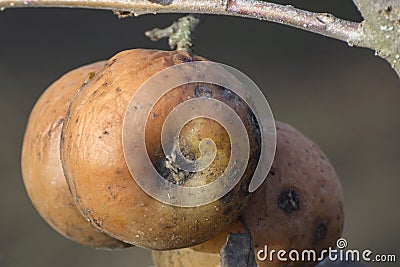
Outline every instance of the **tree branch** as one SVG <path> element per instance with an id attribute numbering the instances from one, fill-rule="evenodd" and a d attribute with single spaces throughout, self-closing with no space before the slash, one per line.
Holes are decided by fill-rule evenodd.
<path id="1" fill-rule="evenodd" d="M 337 18 L 330 14 L 324 13 L 315 13 L 288 6 L 256 0 L 10 0 L 0 0 L 0 10 L 15 7 L 60 7 L 106 9 L 116 11 L 123 15 L 132 13 L 136 16 L 151 13 L 195 13 L 214 14 L 244 17 L 274 22 L 287 25 L 347 42 L 349 45 L 369 48 L 375 50 L 377 54 L 390 62 L 400 77 L 400 55 L 398 44 L 400 37 L 400 20 L 388 13 L 398 14 L 392 11 L 400 8 L 399 0 L 388 0 L 384 1 L 372 0 L 354 0 L 366 20 L 362 24 Z M 388 23 L 384 25 L 380 24 L 383 19 Z M 373 18 L 376 23 L 367 23 L 373 21 L 369 18 Z M 382 37 L 384 42 L 380 42 Z"/>
<path id="2" fill-rule="evenodd" d="M 336 18 L 332 15 L 324 13 L 315 13 L 295 8 L 294 7 L 259 1 L 233 0 L 151 0 L 63 0 L 0 0 L 0 8 L 3 9 L 13 7 L 68 7 L 119 10 L 131 12 L 137 16 L 139 15 L 153 13 L 200 13 L 238 16 L 270 21 L 288 25 L 308 31 L 320 34 L 344 41 L 355 45 L 369 47 L 368 44 L 363 43 L 362 33 L 360 24 Z"/>

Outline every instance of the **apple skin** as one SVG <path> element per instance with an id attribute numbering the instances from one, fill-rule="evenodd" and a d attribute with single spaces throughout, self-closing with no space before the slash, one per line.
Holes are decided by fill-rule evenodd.
<path id="1" fill-rule="evenodd" d="M 283 262 L 278 261 L 276 252 L 281 249 L 287 252 L 294 249 L 300 252 L 306 249 L 312 249 L 319 253 L 324 249 L 335 248 L 337 240 L 341 237 L 344 224 L 343 195 L 340 181 L 333 167 L 327 158 L 317 146 L 296 129 L 285 123 L 277 121 L 277 149 L 272 167 L 266 180 L 255 192 L 250 202 L 242 214 L 242 218 L 246 223 L 251 233 L 255 254 L 258 266 L 269 266 L 273 267 L 288 266 L 294 267 L 309 266 L 315 266 L 316 262 L 288 261 Z M 188 248 L 166 251 L 153 251 L 153 258 L 157 267 L 187 266 L 220 266 L 219 252 L 227 239 L 228 234 L 246 232 L 241 221 L 237 220 L 216 237 L 204 243 Z M 257 259 L 257 251 L 264 250 L 266 245 L 269 252 L 275 250 L 273 261 Z M 265 257 L 264 253 L 260 253 L 261 257 Z M 288 258 L 288 253 L 284 256 Z"/>
<path id="2" fill-rule="evenodd" d="M 60 158 L 60 146 L 61 132 L 65 116 L 71 101 L 83 83 L 91 77 L 98 69 L 104 67 L 105 61 L 91 64 L 72 70 L 61 77 L 46 89 L 35 105 L 30 115 L 24 138 L 21 161 L 23 180 L 28 194 L 35 208 L 46 222 L 54 229 L 65 237 L 83 245 L 104 248 L 122 248 L 128 245 L 103 233 L 89 223 L 82 215 L 76 205 L 67 185 Z"/>
<path id="3" fill-rule="evenodd" d="M 260 147 L 260 132 L 253 120 L 251 110 L 239 99 L 218 86 L 209 86 L 209 90 L 213 96 L 230 105 L 241 118 L 248 132 L 250 143 L 250 160 L 243 176 L 233 189 L 223 197 L 209 204 L 193 207 L 180 207 L 163 203 L 151 197 L 141 189 L 133 178 L 126 164 L 122 142 L 123 122 L 129 104 L 137 89 L 154 74 L 169 67 L 186 62 L 207 60 L 183 51 L 164 51 L 140 49 L 122 51 L 110 59 L 103 70 L 84 86 L 71 105 L 66 118 L 62 135 L 61 158 L 71 192 L 84 216 L 98 228 L 111 236 L 137 246 L 158 250 L 182 248 L 202 243 L 214 237 L 236 219 L 250 199 L 248 186 L 258 162 Z M 183 152 L 188 157 L 198 155 L 198 145 L 201 139 L 209 137 L 214 140 L 218 148 L 217 158 L 206 170 L 196 173 L 184 182 L 183 186 L 204 185 L 216 179 L 225 168 L 229 159 L 230 141 L 224 128 L 208 118 L 199 118 L 189 122 L 180 133 L 180 145 Z M 153 116 L 149 116 L 146 128 L 146 144 L 149 155 L 134 155 L 139 160 L 149 156 L 155 167 L 162 173 L 166 165 L 160 141 L 161 125 L 172 108 L 179 103 L 190 98 L 200 97 L 197 83 L 180 86 L 172 90 L 154 106 Z"/>

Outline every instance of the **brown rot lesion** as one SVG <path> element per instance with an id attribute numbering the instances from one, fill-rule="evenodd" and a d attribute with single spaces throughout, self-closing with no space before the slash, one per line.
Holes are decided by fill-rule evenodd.
<path id="1" fill-rule="evenodd" d="M 177 185 L 182 185 L 187 181 L 194 176 L 194 173 L 189 171 L 180 169 L 177 165 L 176 162 L 177 154 L 177 150 L 179 145 L 177 141 L 174 147 L 174 148 L 170 155 L 166 155 L 165 160 L 165 168 L 167 171 L 166 176 L 164 173 L 164 176 L 168 181 L 173 183 Z M 190 160 L 195 160 L 196 158 L 194 154 L 183 150 L 182 153 L 187 158 Z"/>

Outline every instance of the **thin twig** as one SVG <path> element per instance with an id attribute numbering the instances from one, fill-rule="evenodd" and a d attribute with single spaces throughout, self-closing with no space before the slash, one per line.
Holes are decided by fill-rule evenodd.
<path id="1" fill-rule="evenodd" d="M 144 14 L 155 13 L 196 13 L 215 14 L 245 17 L 275 22 L 291 26 L 337 39 L 359 46 L 371 48 L 371 44 L 362 37 L 363 33 L 360 23 L 352 22 L 336 18 L 332 15 L 324 13 L 315 13 L 299 9 L 289 6 L 254 0 L 169 0 L 171 1 L 162 0 L 87 0 L 0 0 L 0 9 L 15 7 L 60 7 L 83 8 L 101 9 L 116 10 L 124 12 L 131 12 L 136 16 Z"/>

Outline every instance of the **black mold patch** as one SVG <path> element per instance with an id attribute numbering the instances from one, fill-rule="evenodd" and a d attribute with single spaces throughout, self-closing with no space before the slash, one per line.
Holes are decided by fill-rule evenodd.
<path id="1" fill-rule="evenodd" d="M 226 88 L 222 87 L 220 88 L 223 89 L 223 96 L 224 96 L 226 100 L 232 100 L 235 98 L 237 98 L 236 94 L 234 93 L 230 90 Z M 236 100 L 238 99 L 235 99 Z"/>
<path id="2" fill-rule="evenodd" d="M 194 90 L 196 96 L 198 97 L 202 97 L 211 98 L 212 96 L 212 90 L 206 86 L 204 85 L 198 85 L 200 86 L 196 86 L 195 91 Z"/>
<path id="3" fill-rule="evenodd" d="M 233 194 L 231 193 L 229 193 L 227 194 L 221 198 L 222 203 L 225 205 L 229 203 L 232 199 L 233 198 Z"/>
<path id="4" fill-rule="evenodd" d="M 327 232 L 327 228 L 328 228 L 326 223 L 319 223 L 316 228 L 315 230 L 315 234 L 314 237 L 315 241 L 317 241 L 321 240 L 325 238 Z"/>
<path id="5" fill-rule="evenodd" d="M 298 210 L 300 207 L 300 201 L 298 195 L 294 190 L 291 189 L 283 191 L 279 196 L 278 201 L 278 207 L 284 211 L 285 213 L 289 214 L 293 212 Z"/>

